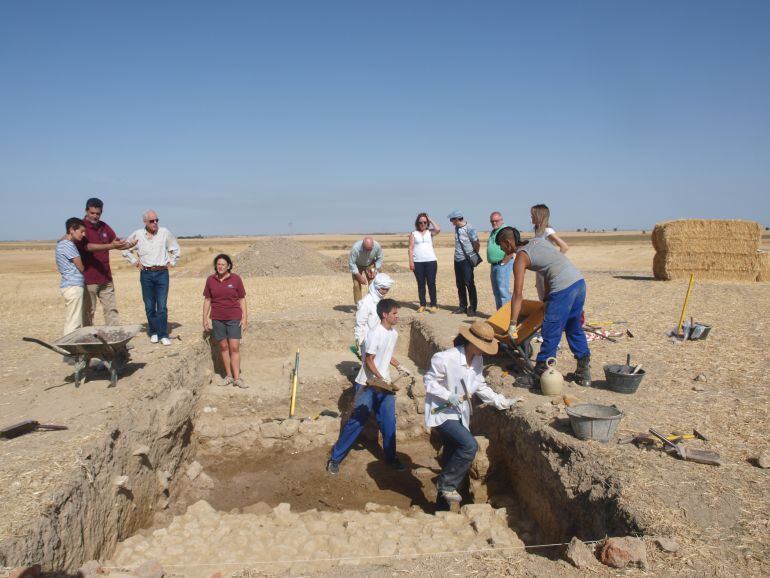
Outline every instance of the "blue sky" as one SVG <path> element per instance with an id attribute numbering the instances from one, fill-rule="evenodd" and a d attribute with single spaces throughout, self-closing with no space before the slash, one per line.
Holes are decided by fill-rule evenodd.
<path id="1" fill-rule="evenodd" d="M 291 221 L 294 232 L 409 231 L 416 213 L 425 209 L 443 223 L 451 209 L 460 208 L 471 222 L 485 227 L 490 210 L 501 209 L 510 224 L 528 228 L 528 206 L 547 202 L 556 228 L 650 228 L 658 221 L 680 217 L 747 218 L 770 224 L 770 2 L 656 1 L 430 2 L 426 1 L 136 2 L 3 0 L 0 4 L 0 239 L 37 239 L 58 237 L 68 216 L 81 216 L 86 197 L 99 196 L 105 201 L 105 219 L 122 235 L 141 225 L 141 212 L 155 207 L 165 225 L 178 234 L 286 234 Z"/>

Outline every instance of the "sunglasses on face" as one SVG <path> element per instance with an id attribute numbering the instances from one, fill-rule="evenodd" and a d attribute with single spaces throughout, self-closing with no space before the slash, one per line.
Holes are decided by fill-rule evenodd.
<path id="1" fill-rule="evenodd" d="M 427 225 L 427 221 L 418 221 L 418 224 L 423 225 Z"/>
<path id="2" fill-rule="evenodd" d="M 148 220 L 148 223 L 158 223 L 159 221 L 159 219 L 152 219 Z"/>

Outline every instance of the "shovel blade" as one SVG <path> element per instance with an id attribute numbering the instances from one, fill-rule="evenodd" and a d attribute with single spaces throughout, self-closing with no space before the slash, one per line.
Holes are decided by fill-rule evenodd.
<path id="1" fill-rule="evenodd" d="M 706 450 L 702 450 L 694 449 L 679 445 L 679 455 L 685 460 L 710 465 L 714 465 L 718 466 L 721 465 L 721 460 L 720 456 L 717 452 Z"/>

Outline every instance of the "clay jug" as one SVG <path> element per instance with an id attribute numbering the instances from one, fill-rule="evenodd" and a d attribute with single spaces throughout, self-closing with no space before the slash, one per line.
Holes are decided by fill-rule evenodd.
<path id="1" fill-rule="evenodd" d="M 563 389 L 564 379 L 561 373 L 555 369 L 555 366 L 557 361 L 555 357 L 550 357 L 546 362 L 547 368 L 542 374 L 540 378 L 540 383 L 542 394 L 552 396 L 561 395 Z"/>

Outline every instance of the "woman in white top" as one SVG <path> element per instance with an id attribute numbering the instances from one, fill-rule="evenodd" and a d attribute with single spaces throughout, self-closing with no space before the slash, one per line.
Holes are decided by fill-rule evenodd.
<path id="1" fill-rule="evenodd" d="M 362 345 L 369 331 L 381 323 L 377 311 L 377 305 L 387 294 L 389 290 L 393 285 L 394 281 L 389 275 L 382 273 L 378 273 L 369 285 L 368 293 L 358 302 L 356 316 L 356 322 L 354 330 L 354 337 L 356 342 L 356 346 L 359 356 L 362 349 Z"/>
<path id="2" fill-rule="evenodd" d="M 486 384 L 483 374 L 483 354 L 492 355 L 497 354 L 498 346 L 492 326 L 484 321 L 478 321 L 469 326 L 463 325 L 454 341 L 454 347 L 433 355 L 430 369 L 423 375 L 426 393 L 424 416 L 426 427 L 437 429 L 442 439 L 443 447 L 442 471 L 437 482 L 439 497 L 447 502 L 461 502 L 461 497 L 458 491 L 472 463 L 478 448 L 477 442 L 469 430 L 472 411 L 471 397 L 475 394 L 484 402 L 492 405 L 499 410 L 508 409 L 521 398 L 508 399 L 494 391 Z"/>
<path id="3" fill-rule="evenodd" d="M 550 210 L 545 204 L 538 204 L 531 207 L 531 221 L 534 226 L 534 238 L 544 238 L 557 247 L 562 254 L 567 253 L 569 246 L 562 239 L 555 234 L 555 230 L 549 226 Z M 544 301 L 545 297 L 545 286 L 543 273 L 536 273 L 536 287 L 540 301 Z"/>
<path id="4" fill-rule="evenodd" d="M 417 217 L 415 223 L 415 229 L 409 236 L 409 258 L 410 268 L 414 273 L 418 286 L 418 294 L 420 305 L 417 312 L 424 312 L 427 305 L 425 291 L 425 285 L 427 284 L 430 301 L 430 306 L 426 309 L 432 313 L 437 312 L 436 289 L 437 259 L 433 246 L 432 238 L 440 233 L 440 227 L 423 211 Z"/>

